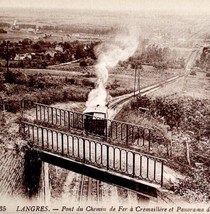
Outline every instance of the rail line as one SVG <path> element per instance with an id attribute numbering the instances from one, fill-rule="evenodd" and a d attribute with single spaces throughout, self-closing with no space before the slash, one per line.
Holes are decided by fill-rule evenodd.
<path id="1" fill-rule="evenodd" d="M 100 203 L 103 199 L 103 185 L 101 181 L 82 175 L 80 175 L 80 179 L 79 186 L 77 193 L 77 200 L 80 202 L 86 202 L 88 201 Z M 117 197 L 119 201 L 124 202 L 129 202 L 130 204 L 135 203 L 133 204 L 140 202 L 145 201 L 145 202 L 149 200 L 149 198 L 136 192 L 131 192 L 131 191 L 127 189 L 123 189 L 122 187 L 113 186 L 110 191 L 114 192 L 114 199 L 115 201 Z M 109 197 L 113 197 L 113 196 L 109 196 Z"/>
<path id="2" fill-rule="evenodd" d="M 135 95 L 134 94 L 133 92 L 129 94 L 123 95 L 112 101 L 109 105 L 110 108 L 112 109 L 116 109 L 119 105 L 124 103 L 136 95 L 138 95 L 140 93 L 142 96 L 152 92 L 170 83 L 171 83 L 184 76 L 184 74 L 181 74 L 174 76 L 167 79 L 158 83 L 153 84 L 149 86 L 145 87 L 140 90 L 140 92 L 138 91 L 135 92 Z"/>
<path id="3" fill-rule="evenodd" d="M 101 181 L 97 180 L 87 176 L 83 175 L 81 175 L 80 183 L 78 193 L 78 201 L 82 202 L 83 201 L 88 201 L 88 200 L 96 202 L 100 202 L 102 199 L 102 194 Z"/>

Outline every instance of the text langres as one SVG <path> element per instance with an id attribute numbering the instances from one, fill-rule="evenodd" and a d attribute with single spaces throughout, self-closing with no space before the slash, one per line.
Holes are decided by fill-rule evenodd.
<path id="1" fill-rule="evenodd" d="M 45 212 L 50 211 L 48 207 L 49 206 L 24 206 L 20 207 L 22 206 L 17 206 L 16 211 L 19 212 L 38 212 L 36 211 L 41 212 Z"/>

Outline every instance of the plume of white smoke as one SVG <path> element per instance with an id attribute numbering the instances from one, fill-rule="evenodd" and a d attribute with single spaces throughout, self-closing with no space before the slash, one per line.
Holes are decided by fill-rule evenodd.
<path id="1" fill-rule="evenodd" d="M 98 61 L 95 67 L 96 72 L 97 76 L 97 81 L 96 88 L 91 91 L 88 96 L 88 100 L 86 103 L 86 107 L 94 106 L 98 105 L 105 106 L 106 104 L 107 93 L 106 89 L 106 85 L 108 78 L 108 69 L 111 68 L 115 67 L 118 63 L 120 61 L 124 61 L 134 54 L 138 46 L 139 40 L 139 34 L 133 29 L 128 29 L 127 31 L 116 36 L 110 41 L 105 43 L 98 46 L 96 50 L 96 55 L 98 55 Z"/>

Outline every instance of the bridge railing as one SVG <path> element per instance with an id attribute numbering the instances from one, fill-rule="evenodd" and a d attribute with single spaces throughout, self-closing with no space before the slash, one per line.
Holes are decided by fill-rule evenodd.
<path id="1" fill-rule="evenodd" d="M 21 123 L 22 128 L 21 128 L 23 135 L 27 137 L 33 144 L 34 146 L 39 148 L 40 150 L 47 151 L 61 155 L 77 161 L 81 162 L 101 168 L 105 169 L 112 172 L 116 172 L 130 177 L 135 178 L 157 184 L 163 186 L 163 175 L 164 159 L 159 158 L 149 155 L 130 150 L 119 146 L 113 145 L 106 143 L 99 142 L 91 139 L 85 138 L 56 130 L 49 128 L 37 125 L 26 122 Z"/>
<path id="2" fill-rule="evenodd" d="M 112 143 L 123 144 L 129 147 L 131 145 L 139 146 L 149 151 L 150 151 L 151 144 L 154 140 L 153 134 L 154 130 L 149 128 L 147 128 L 132 124 L 114 120 L 106 119 L 98 117 L 94 117 L 94 120 L 91 125 L 91 129 L 87 130 L 84 126 L 85 115 L 81 113 L 64 109 L 53 107 L 47 105 L 36 103 L 36 120 L 42 122 L 46 122 L 50 124 L 56 125 L 67 128 L 69 130 L 79 130 L 84 131 L 90 135 L 98 136 L 101 137 L 106 138 L 107 141 L 111 141 Z M 95 132 L 94 130 L 97 130 L 98 122 L 97 124 L 97 119 L 99 120 L 104 119 L 105 123 L 104 132 L 103 134 Z"/>
<path id="3" fill-rule="evenodd" d="M 4 111 L 13 112 L 15 113 L 19 111 L 20 110 L 27 109 L 31 109 L 29 108 L 35 107 L 35 105 L 33 101 L 29 100 L 16 100 L 18 101 L 12 100 L 8 100 L 8 101 L 0 99 L 0 111 Z"/>

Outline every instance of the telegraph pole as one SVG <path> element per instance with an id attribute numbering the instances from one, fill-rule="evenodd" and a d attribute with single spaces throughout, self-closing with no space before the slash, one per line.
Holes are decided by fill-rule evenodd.
<path id="1" fill-rule="evenodd" d="M 134 79 L 134 98 L 136 95 L 136 83 L 137 85 L 137 89 L 140 96 L 141 96 L 140 87 L 140 70 L 142 69 L 138 69 L 138 65 L 136 63 L 135 68 L 135 72 L 134 76 L 135 74 Z"/>
<path id="2" fill-rule="evenodd" d="M 135 71 L 134 76 L 134 98 L 136 94 L 135 95 L 136 87 L 136 75 L 137 65 L 135 65 L 135 69 L 134 73 Z"/>
<path id="3" fill-rule="evenodd" d="M 9 69 L 9 49 L 8 44 L 9 46 L 9 41 L 7 41 L 6 46 L 6 53 L 7 51 L 6 55 L 6 59 L 7 63 L 6 62 L 7 71 L 8 73 Z"/>

